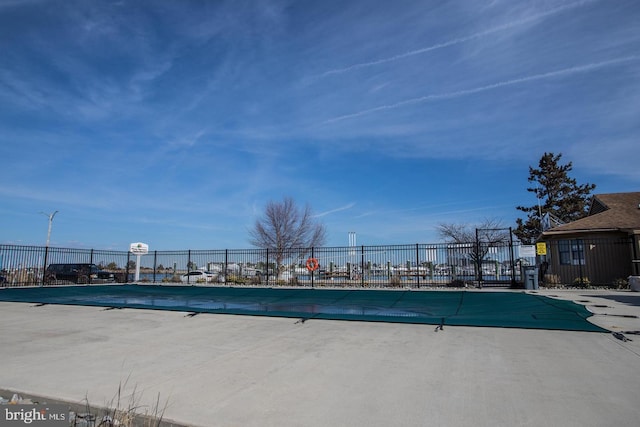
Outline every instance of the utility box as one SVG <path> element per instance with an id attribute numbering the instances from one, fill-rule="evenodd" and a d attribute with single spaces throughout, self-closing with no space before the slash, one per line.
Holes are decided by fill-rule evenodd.
<path id="1" fill-rule="evenodd" d="M 640 276 L 629 276 L 628 279 L 629 286 L 631 291 L 640 292 Z"/>
<path id="2" fill-rule="evenodd" d="M 530 290 L 536 290 L 539 288 L 538 277 L 538 268 L 534 266 L 523 266 L 523 273 L 524 285 L 525 289 Z"/>

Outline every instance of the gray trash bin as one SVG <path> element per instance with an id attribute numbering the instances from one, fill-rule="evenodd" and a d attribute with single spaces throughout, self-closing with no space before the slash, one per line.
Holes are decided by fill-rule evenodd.
<path id="1" fill-rule="evenodd" d="M 530 290 L 536 290 L 539 288 L 538 279 L 538 268 L 534 266 L 523 266 L 524 274 L 524 283 L 525 289 Z"/>

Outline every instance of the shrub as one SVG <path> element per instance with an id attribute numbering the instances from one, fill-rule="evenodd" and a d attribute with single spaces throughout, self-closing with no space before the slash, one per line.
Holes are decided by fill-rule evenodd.
<path id="1" fill-rule="evenodd" d="M 573 280 L 573 285 L 576 286 L 580 286 L 589 287 L 591 284 L 589 279 L 587 278 L 589 277 L 578 277 Z"/>
<path id="2" fill-rule="evenodd" d="M 227 282 L 229 283 L 242 285 L 246 284 L 247 280 L 247 279 L 237 275 L 229 275 L 227 278 Z"/>
<path id="3" fill-rule="evenodd" d="M 391 276 L 389 280 L 389 285 L 392 287 L 401 287 L 402 285 L 402 280 L 400 276 L 398 275 L 393 275 L 395 276 Z"/>
<path id="4" fill-rule="evenodd" d="M 550 274 L 545 274 L 544 277 L 543 283 L 545 286 L 548 285 L 560 285 L 561 283 L 560 278 L 558 275 Z"/>
<path id="5" fill-rule="evenodd" d="M 465 283 L 463 280 L 455 279 L 453 280 L 447 284 L 447 287 L 465 287 Z"/>
<path id="6" fill-rule="evenodd" d="M 613 283 L 613 287 L 617 289 L 627 289 L 629 288 L 629 284 L 627 279 L 621 278 L 617 278 Z"/>

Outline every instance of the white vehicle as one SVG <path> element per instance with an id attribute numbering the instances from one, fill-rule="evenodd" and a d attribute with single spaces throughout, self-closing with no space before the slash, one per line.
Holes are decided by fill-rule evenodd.
<path id="1" fill-rule="evenodd" d="M 216 281 L 218 274 L 210 271 L 195 270 L 185 274 L 181 278 L 181 282 L 193 284 L 198 283 L 206 283 Z"/>

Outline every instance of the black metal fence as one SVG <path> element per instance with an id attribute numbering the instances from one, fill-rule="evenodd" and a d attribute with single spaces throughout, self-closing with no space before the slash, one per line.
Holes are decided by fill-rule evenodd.
<path id="1" fill-rule="evenodd" d="M 402 287 L 465 286 L 472 285 L 517 287 L 523 283 L 525 270 L 535 267 L 538 271 L 537 278 L 543 285 L 601 285 L 623 287 L 628 276 L 634 274 L 632 266 L 637 254 L 630 238 L 614 239 L 562 239 L 546 242 L 546 255 L 536 257 L 531 247 L 508 243 L 485 246 L 479 242 L 454 244 L 450 243 L 306 248 L 278 251 L 265 249 L 154 251 L 140 257 L 139 282 L 208 283 L 234 285 L 295 285 L 299 286 Z M 48 272 L 53 264 L 63 264 L 72 270 L 80 264 L 95 264 L 100 273 L 109 272 L 109 280 L 122 283 L 135 281 L 137 255 L 124 251 L 116 251 L 8 245 L 0 245 L 0 286 L 26 286 L 63 285 L 73 283 L 100 283 L 105 281 L 103 274 L 90 274 L 85 277 L 56 277 Z"/>
<path id="2" fill-rule="evenodd" d="M 477 260 L 478 242 L 465 244 L 422 244 L 306 248 L 278 251 L 265 249 L 153 251 L 141 256 L 138 281 L 193 284 L 206 283 L 230 285 L 286 285 L 321 287 L 422 287 L 463 286 L 482 284 L 486 286 L 516 286 L 522 282 L 522 271 L 524 266 L 536 264 L 530 253 L 523 257 L 521 245 L 505 244 L 484 248 L 482 260 Z M 0 286 L 31 286 L 66 285 L 72 283 L 84 283 L 69 277 L 60 278 L 48 273 L 52 264 L 95 264 L 101 272 L 112 273 L 112 281 L 124 283 L 135 281 L 137 256 L 129 252 L 28 246 L 0 245 Z M 101 275 L 88 275 L 87 283 L 102 283 Z"/>
<path id="3" fill-rule="evenodd" d="M 531 278 L 531 269 L 536 268 L 536 278 L 541 284 L 549 286 L 604 286 L 625 287 L 628 276 L 639 274 L 638 249 L 631 238 L 591 239 L 561 238 L 543 243 L 547 255 L 537 256 L 534 247 L 511 242 L 486 244 L 481 242 L 304 248 L 279 251 L 265 249 L 153 251 L 141 256 L 138 281 L 155 283 L 164 282 L 169 283 L 279 286 L 286 285 L 321 287 L 384 287 L 499 286 L 518 287 Z M 124 251 L 62 248 L 35 246 L 0 245 L 0 287 L 64 285 L 74 283 L 135 282 L 137 255 Z M 94 274 L 61 277 L 50 273 L 54 264 L 62 264 L 72 272 L 80 264 L 96 266 Z"/>
<path id="4" fill-rule="evenodd" d="M 69 284 L 70 281 L 47 282 L 47 267 L 53 264 L 94 264 L 114 273 L 114 277 L 122 282 L 126 281 L 126 270 L 133 255 L 124 251 L 114 251 L 87 249 L 58 248 L 34 246 L 0 245 L 0 286 L 30 286 L 64 284 Z M 89 276 L 89 282 L 93 279 Z"/>

